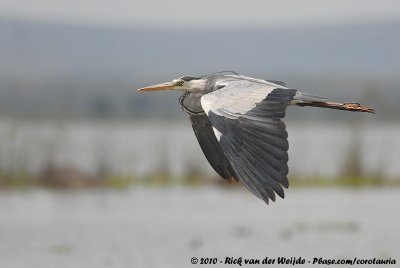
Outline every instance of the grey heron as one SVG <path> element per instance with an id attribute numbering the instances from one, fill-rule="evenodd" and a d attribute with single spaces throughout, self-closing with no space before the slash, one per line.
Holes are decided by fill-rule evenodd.
<path id="1" fill-rule="evenodd" d="M 285 116 L 286 108 L 291 105 L 304 106 L 310 106 L 360 112 L 374 113 L 374 109 L 355 103 L 345 103 L 329 102 L 324 98 L 305 93 L 288 87 L 281 81 L 258 79 L 237 74 L 233 72 L 221 72 L 198 77 L 190 76 L 184 76 L 168 82 L 138 89 L 140 91 L 176 90 L 183 92 L 179 100 L 184 111 L 189 114 L 193 129 L 204 155 L 215 171 L 223 178 L 229 181 L 235 180 L 242 182 L 249 191 L 268 204 L 269 200 L 275 201 L 277 195 L 284 199 L 284 193 L 283 189 L 289 186 L 288 177 L 288 136 L 285 125 L 281 119 Z"/>

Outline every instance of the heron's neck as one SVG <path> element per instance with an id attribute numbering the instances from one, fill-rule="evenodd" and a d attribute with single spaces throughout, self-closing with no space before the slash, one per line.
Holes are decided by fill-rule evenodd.
<path id="1" fill-rule="evenodd" d="M 204 92 L 206 87 L 206 80 L 200 79 L 196 80 L 189 81 L 191 82 L 187 84 L 187 86 L 186 91 L 194 93 L 197 93 Z"/>

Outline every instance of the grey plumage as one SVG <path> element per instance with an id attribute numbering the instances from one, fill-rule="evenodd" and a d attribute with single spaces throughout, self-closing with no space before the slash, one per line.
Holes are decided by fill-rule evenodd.
<path id="1" fill-rule="evenodd" d="M 229 103 L 228 99 L 233 89 L 241 92 L 237 96 L 241 95 L 248 96 L 251 91 L 246 92 L 245 89 L 257 89 L 258 94 L 262 94 L 260 103 L 249 102 L 250 106 L 255 106 L 242 114 L 237 113 L 241 109 L 234 109 L 236 113 L 231 113 L 228 106 L 227 111 L 216 113 L 215 109 L 208 112 L 208 116 L 204 115 L 190 115 L 192 126 L 204 154 L 215 171 L 225 179 L 229 176 L 241 181 L 254 195 L 268 203 L 269 199 L 275 201 L 275 193 L 284 198 L 283 187 L 287 188 L 289 184 L 287 179 L 288 169 L 288 157 L 287 152 L 288 148 L 287 135 L 285 125 L 280 119 L 284 117 L 286 108 L 295 95 L 297 90 L 277 87 L 285 83 L 276 81 L 266 81 L 250 78 L 245 78 L 237 76 L 216 75 L 208 79 L 208 86 L 205 90 L 210 94 L 224 87 L 219 93 L 226 96 L 217 99 L 225 103 Z M 201 101 L 202 97 L 198 94 L 191 93 L 187 95 L 182 103 L 187 109 L 198 111 L 199 104 L 195 101 Z M 216 139 L 215 130 L 221 134 L 220 139 Z M 246 102 L 245 97 L 240 97 L 240 102 Z M 242 109 L 247 109 L 246 104 Z M 223 105 L 218 108 L 224 109 Z"/>
<path id="2" fill-rule="evenodd" d="M 278 85 L 286 87 L 286 83 L 282 81 L 274 80 L 265 79 L 265 81 Z"/>

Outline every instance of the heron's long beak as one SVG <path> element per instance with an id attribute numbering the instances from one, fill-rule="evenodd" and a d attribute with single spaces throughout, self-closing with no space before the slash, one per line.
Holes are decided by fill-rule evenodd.
<path id="1" fill-rule="evenodd" d="M 163 83 L 154 85 L 151 86 L 138 89 L 138 91 L 151 91 L 168 90 L 173 90 L 175 89 L 175 85 L 171 82 L 165 82 L 167 83 Z"/>

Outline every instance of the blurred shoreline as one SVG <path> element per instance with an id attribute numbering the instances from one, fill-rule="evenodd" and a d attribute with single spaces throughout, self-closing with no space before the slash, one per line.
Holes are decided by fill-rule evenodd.
<path id="1" fill-rule="evenodd" d="M 162 185 L 179 184 L 206 184 L 218 177 L 209 165 L 200 149 L 189 122 L 169 121 L 106 121 L 80 120 L 76 121 L 20 120 L 2 118 L 0 122 L 0 187 L 5 188 L 42 186 L 51 188 L 124 187 L 141 184 L 157 184 Z M 400 160 L 400 126 L 388 123 L 370 124 L 359 122 L 354 124 L 335 122 L 297 122 L 285 119 L 289 136 L 289 176 L 294 185 L 322 186 L 337 185 L 374 186 L 397 185 L 400 178 L 400 168 L 397 164 Z"/>
<path id="2" fill-rule="evenodd" d="M 212 177 L 208 176 L 197 176 L 171 177 L 163 175 L 158 175 L 142 177 L 110 175 L 111 174 L 94 176 L 77 170 L 72 168 L 59 168 L 49 167 L 36 176 L 31 175 L 24 173 L 10 173 L 0 172 L 0 191 L 29 190 L 35 189 L 64 190 L 106 189 L 118 189 L 122 190 L 139 187 L 177 187 L 206 187 L 211 185 L 224 188 L 240 188 L 245 191 L 244 186 L 239 182 L 235 182 L 229 183 L 216 175 Z M 339 177 L 303 177 L 289 176 L 289 188 L 351 188 L 355 189 L 362 188 L 396 188 L 400 187 L 400 178 L 384 179 L 379 177 L 348 175 L 344 175 Z"/>

